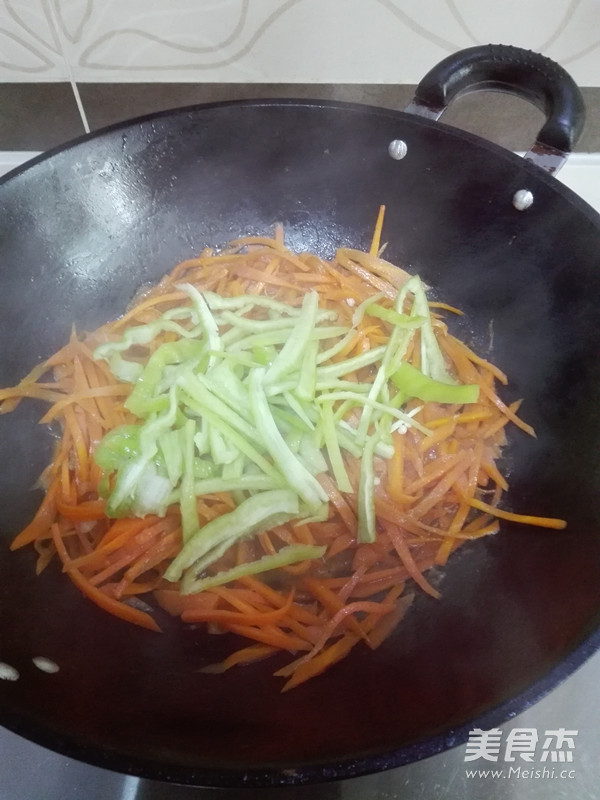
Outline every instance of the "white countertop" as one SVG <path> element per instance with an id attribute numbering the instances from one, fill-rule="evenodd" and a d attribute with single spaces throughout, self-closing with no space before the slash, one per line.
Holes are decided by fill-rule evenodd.
<path id="1" fill-rule="evenodd" d="M 566 164 L 558 174 L 557 178 L 574 191 L 593 207 L 600 212 L 600 153 L 575 153 L 570 156 Z"/>

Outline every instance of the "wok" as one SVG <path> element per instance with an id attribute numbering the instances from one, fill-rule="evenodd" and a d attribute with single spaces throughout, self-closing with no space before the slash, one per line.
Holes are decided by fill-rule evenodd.
<path id="1" fill-rule="evenodd" d="M 567 518 L 567 530 L 552 532 L 503 524 L 501 534 L 463 546 L 438 578 L 442 600 L 419 596 L 399 630 L 375 653 L 359 649 L 331 671 L 282 696 L 269 661 L 213 677 L 198 671 L 231 649 L 232 643 L 162 619 L 163 636 L 133 628 L 93 607 L 54 567 L 35 577 L 32 551 L 8 552 L 9 540 L 27 522 L 41 497 L 34 485 L 52 449 L 52 435 L 36 425 L 42 409 L 33 401 L 0 418 L 0 527 L 0 659 L 20 670 L 18 682 L 0 681 L 0 723 L 21 735 L 78 760 L 155 779 L 207 786 L 277 785 L 345 778 L 405 764 L 465 741 L 471 727 L 492 728 L 536 700 L 579 665 L 600 643 L 600 527 L 599 523 L 600 339 L 596 302 L 600 295 L 600 216 L 551 175 L 581 131 L 583 110 L 578 90 L 564 72 L 542 57 L 503 46 L 462 50 L 429 72 L 405 113 L 338 103 L 284 101 L 221 103 L 170 111 L 110 127 L 50 152 L 11 174 L 0 186 L 0 384 L 11 384 L 65 341 L 72 326 L 88 330 L 121 313 L 138 288 L 202 248 L 247 233 L 265 233 L 282 221 L 289 246 L 331 256 L 338 244 L 367 248 L 378 205 L 386 204 L 386 258 L 420 274 L 438 296 L 466 313 L 452 328 L 511 375 L 505 399 L 524 398 L 522 414 L 537 430 L 536 440 L 512 431 L 505 461 L 511 484 L 509 501 L 513 510 Z M 527 159 L 433 120 L 458 93 L 481 87 L 508 89 L 540 105 L 548 119 Z M 30 660 L 38 655 L 52 659 L 61 669 L 53 676 L 38 670 Z M 529 207 L 518 191 L 531 192 Z"/>

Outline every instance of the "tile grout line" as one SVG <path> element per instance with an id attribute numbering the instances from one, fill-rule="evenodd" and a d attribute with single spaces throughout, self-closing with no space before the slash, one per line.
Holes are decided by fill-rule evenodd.
<path id="1" fill-rule="evenodd" d="M 76 81 L 74 79 L 70 73 L 70 82 L 71 86 L 84 129 L 85 133 L 90 133 L 90 129 L 89 125 L 83 104 Z"/>
<path id="2" fill-rule="evenodd" d="M 66 43 L 60 26 L 56 17 L 56 13 L 53 4 L 49 4 L 49 8 L 56 33 L 60 43 L 61 53 L 68 72 L 69 81 L 85 133 L 90 133 L 90 128 L 78 87 L 72 71 L 71 64 L 66 54 Z"/>

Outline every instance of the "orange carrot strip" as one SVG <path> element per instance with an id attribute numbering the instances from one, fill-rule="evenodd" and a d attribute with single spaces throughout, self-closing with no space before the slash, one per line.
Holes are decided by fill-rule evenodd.
<path id="1" fill-rule="evenodd" d="M 399 585 L 398 577 L 405 572 L 405 568 L 402 566 L 396 566 L 383 569 L 379 569 L 367 572 L 360 576 L 359 583 L 362 585 L 367 585 L 373 583 L 379 583 L 386 580 L 393 580 Z"/>
<path id="2" fill-rule="evenodd" d="M 270 611 L 238 612 L 219 609 L 206 610 L 194 609 L 185 609 L 180 616 L 184 622 L 215 622 L 227 628 L 232 624 L 239 624 L 259 627 L 280 622 L 287 614 L 293 602 L 295 592 L 291 591 L 284 605 Z"/>
<path id="3" fill-rule="evenodd" d="M 279 651 L 274 646 L 256 644 L 239 649 L 226 658 L 221 662 L 205 666 L 200 669 L 200 672 L 208 674 L 221 674 L 236 665 L 246 665 L 265 658 Z"/>
<path id="4" fill-rule="evenodd" d="M 157 524 L 143 530 L 134 537 L 124 546 L 114 552 L 114 556 L 107 560 L 106 566 L 89 579 L 91 584 L 98 585 L 115 575 L 123 569 L 131 565 L 133 561 L 153 547 L 155 547 L 157 542 L 163 534 L 162 523 Z"/>
<path id="5" fill-rule="evenodd" d="M 499 509 L 480 500 L 474 498 L 469 501 L 472 507 L 496 517 L 510 521 L 535 526 L 559 530 L 567 527 L 567 521 L 560 519 L 519 514 L 506 511 Z"/>
<path id="6" fill-rule="evenodd" d="M 158 521 L 158 517 L 151 515 L 139 518 L 121 518 L 114 521 L 100 540 L 96 548 L 96 553 L 102 556 L 111 551 L 119 547 L 132 536 L 134 536 L 146 527 L 148 527 Z"/>
<path id="7" fill-rule="evenodd" d="M 458 341 L 448 337 L 445 345 L 450 344 L 450 349 L 454 349 L 455 353 L 463 357 L 459 360 L 462 366 L 462 372 L 461 377 L 465 383 L 478 383 L 480 387 L 480 394 L 483 395 L 491 402 L 514 424 L 525 432 L 532 436 L 535 436 L 535 431 L 531 426 L 521 420 L 497 395 L 493 389 L 481 378 L 480 374 L 474 366 L 473 361 L 470 357 L 470 351 Z M 506 376 L 499 370 L 499 380 L 504 383 L 506 382 Z M 481 365 L 491 369 L 493 365 L 490 365 L 482 359 L 480 359 Z"/>
<path id="8" fill-rule="evenodd" d="M 404 589 L 404 579 L 409 577 L 404 567 L 398 567 L 395 576 L 382 577 L 375 579 L 368 583 L 359 581 L 355 588 L 353 588 L 347 599 L 368 599 L 381 592 L 388 591 L 389 589 L 398 587 Z"/>
<path id="9" fill-rule="evenodd" d="M 355 533 L 357 529 L 357 521 L 356 516 L 341 493 L 340 493 L 332 479 L 325 473 L 318 475 L 318 479 L 340 516 L 350 531 Z"/>
<path id="10" fill-rule="evenodd" d="M 256 627 L 248 625 L 234 624 L 229 626 L 229 630 L 250 639 L 270 645 L 281 650 L 292 652 L 299 650 L 307 650 L 311 647 L 306 641 L 287 633 L 272 625 L 261 627 Z"/>
<path id="11" fill-rule="evenodd" d="M 376 222 L 369 250 L 369 254 L 375 256 L 378 254 L 380 248 L 381 236 L 385 212 L 385 205 L 380 205 Z"/>
<path id="12" fill-rule="evenodd" d="M 393 432 L 392 438 L 394 449 L 394 453 L 388 465 L 386 490 L 390 497 L 398 503 L 403 504 L 405 496 L 403 489 L 404 477 L 404 460 L 403 447 L 404 449 L 403 437 L 397 432 Z"/>
<path id="13" fill-rule="evenodd" d="M 345 532 L 333 538 L 332 542 L 327 551 L 326 556 L 329 559 L 338 554 L 356 545 L 356 536 L 345 530 Z"/>
<path id="14" fill-rule="evenodd" d="M 357 601 L 344 606 L 330 619 L 324 627 L 320 637 L 311 650 L 307 653 L 281 669 L 274 674 L 285 677 L 293 673 L 302 665 L 313 659 L 325 646 L 340 625 L 348 622 L 347 618 L 350 617 L 356 613 L 365 612 L 383 615 L 393 610 L 394 606 L 390 604 L 367 601 Z M 354 639 L 356 635 L 350 632 Z"/>
<path id="15" fill-rule="evenodd" d="M 76 568 L 70 567 L 70 559 L 62 541 L 58 525 L 53 524 L 51 529 L 54 544 L 65 569 L 71 580 L 80 591 L 102 609 L 123 620 L 157 632 L 162 630 L 150 615 L 114 599 L 110 597 L 89 582 Z"/>
<path id="16" fill-rule="evenodd" d="M 111 324 L 111 330 L 117 330 L 128 324 L 137 315 L 159 304 L 183 305 L 182 301 L 189 301 L 189 297 L 186 292 L 179 290 L 175 290 L 165 293 L 148 294 L 148 297 L 138 302 L 128 311 L 118 319 Z"/>
<path id="17" fill-rule="evenodd" d="M 320 674 L 346 656 L 360 639 L 354 634 L 347 632 L 343 637 L 321 652 L 308 662 L 304 662 L 298 666 L 292 676 L 283 686 L 282 691 L 283 693 Z M 281 674 L 277 671 L 275 675 Z"/>
<path id="18" fill-rule="evenodd" d="M 456 427 L 456 423 L 454 419 L 452 419 L 444 425 L 439 426 L 430 436 L 425 436 L 421 441 L 419 449 L 423 452 L 429 450 L 448 438 L 454 433 Z"/>
<path id="19" fill-rule="evenodd" d="M 78 477 L 83 481 L 87 481 L 89 474 L 89 469 L 88 448 L 73 408 L 69 406 L 64 409 L 65 420 L 73 441 L 74 447 L 78 462 Z"/>
<path id="20" fill-rule="evenodd" d="M 442 455 L 431 461 L 424 470 L 423 475 L 408 485 L 406 489 L 408 495 L 415 495 L 427 486 L 432 483 L 439 480 L 453 468 L 459 461 L 464 460 L 463 453 L 455 453 L 457 454 Z"/>
<path id="21" fill-rule="evenodd" d="M 316 542 L 313 535 L 309 524 L 304 523 L 302 524 L 294 524 L 294 530 L 295 534 L 298 541 L 303 544 L 313 545 Z"/>
<path id="22" fill-rule="evenodd" d="M 302 582 L 306 588 L 322 605 L 325 610 L 329 615 L 334 616 L 340 612 L 346 605 L 342 599 L 317 579 L 305 576 Z M 350 629 L 360 637 L 366 638 L 366 635 L 357 619 L 350 614 L 346 621 Z"/>
<path id="23" fill-rule="evenodd" d="M 53 389 L 41 387 L 37 384 L 28 384 L 24 386 L 19 385 L 5 389 L 0 390 L 0 413 L 7 413 L 11 411 L 16 407 L 16 403 L 8 404 L 13 400 L 19 401 L 23 398 L 34 398 L 49 402 L 54 402 L 59 400 L 64 397 L 64 393 Z"/>
<path id="24" fill-rule="evenodd" d="M 485 459 L 481 463 L 481 468 L 503 491 L 507 491 L 509 487 L 507 482 L 503 475 L 502 475 L 493 461 Z"/>
<path id="25" fill-rule="evenodd" d="M 167 560 L 175 557 L 181 549 L 181 531 L 177 530 L 169 533 L 165 533 L 153 547 L 145 552 L 139 557 L 135 561 L 126 571 L 123 577 L 117 586 L 116 594 L 119 596 L 129 591 L 136 578 L 158 567 Z"/>
<path id="26" fill-rule="evenodd" d="M 31 543 L 38 538 L 48 534 L 50 527 L 56 516 L 56 509 L 57 497 L 59 486 L 59 479 L 55 478 L 51 485 L 49 486 L 44 498 L 33 519 L 13 540 L 10 545 L 10 550 L 15 550 L 26 545 Z"/>
<path id="27" fill-rule="evenodd" d="M 258 540 L 265 554 L 272 555 L 276 553 L 276 549 L 271 540 L 267 532 L 263 532 L 258 535 Z"/>
<path id="28" fill-rule="evenodd" d="M 373 628 L 369 633 L 369 645 L 373 650 L 378 648 L 391 634 L 405 615 L 415 596 L 410 594 L 397 600 L 394 610 L 388 614 L 379 618 Z"/>
<path id="29" fill-rule="evenodd" d="M 447 311 L 456 315 L 464 316 L 464 312 L 457 308 L 444 302 L 436 301 L 429 301 L 428 305 L 430 309 L 438 309 L 442 310 Z"/>
<path id="30" fill-rule="evenodd" d="M 252 576 L 244 576 L 238 580 L 238 582 L 252 589 L 270 603 L 272 606 L 279 607 L 284 603 L 286 598 L 266 584 Z M 290 610 L 290 616 L 295 618 L 307 625 L 322 625 L 322 620 L 318 616 L 310 611 L 304 606 L 296 604 Z"/>
<path id="31" fill-rule="evenodd" d="M 353 574 L 341 588 L 338 595 L 340 602 L 341 600 L 340 606 L 346 604 L 350 597 L 355 597 L 356 588 L 368 568 L 367 564 L 363 563 Z M 365 631 L 364 627 L 361 623 L 359 627 L 362 635 Z M 328 588 L 326 584 L 322 584 L 327 588 Z"/>
<path id="32" fill-rule="evenodd" d="M 490 362 L 476 355 L 469 347 L 459 340 L 453 337 L 447 337 L 452 339 L 452 344 L 461 350 L 461 351 L 470 361 L 488 371 L 498 380 L 505 386 L 508 382 L 506 374 L 496 366 Z"/>
<path id="33" fill-rule="evenodd" d="M 249 594 L 242 592 L 235 588 L 231 588 L 227 586 L 216 586 L 206 590 L 211 593 L 214 593 L 233 608 L 238 610 L 243 613 L 254 613 L 256 609 L 255 603 L 249 601 Z"/>
<path id="34" fill-rule="evenodd" d="M 187 609 L 213 609 L 219 604 L 219 596 L 206 592 L 202 592 L 192 595 L 181 595 L 178 589 L 170 589 L 158 588 L 154 590 L 154 596 L 159 604 L 165 611 L 173 616 L 179 616 Z"/>
<path id="35" fill-rule="evenodd" d="M 467 451 L 462 451 L 456 463 L 453 467 L 416 505 L 411 508 L 409 513 L 411 518 L 417 519 L 421 517 L 441 500 L 455 483 L 459 476 L 462 475 L 467 468 L 470 455 Z"/>
<path id="36" fill-rule="evenodd" d="M 476 422 L 490 419 L 493 415 L 491 411 L 487 409 L 480 409 L 482 410 L 461 413 L 457 414 L 452 417 L 447 416 L 432 420 L 427 420 L 427 426 L 430 430 L 434 430 L 439 427 L 448 423 L 453 419 L 457 425 L 464 424 L 471 422 Z"/>
<path id="37" fill-rule="evenodd" d="M 495 419 L 491 419 L 486 425 L 482 426 L 481 435 L 482 439 L 490 439 L 495 440 L 507 425 L 510 420 L 507 416 L 502 415 Z M 520 406 L 521 401 L 515 401 L 509 405 L 509 409 L 514 415 L 516 412 Z"/>
<path id="38" fill-rule="evenodd" d="M 420 588 L 428 594 L 436 599 L 440 597 L 440 593 L 432 587 L 416 564 L 404 537 L 401 532 L 396 526 L 390 525 L 386 525 L 386 530 L 402 562 L 406 568 L 410 576 Z"/>
<path id="39" fill-rule="evenodd" d="M 67 406 L 72 405 L 79 404 L 86 400 L 109 397 L 127 397 L 131 391 L 131 387 L 122 385 L 105 386 L 85 389 L 72 393 L 65 397 L 63 396 L 55 402 L 39 421 L 43 424 L 48 423 L 57 418 Z"/>
<path id="40" fill-rule="evenodd" d="M 105 504 L 103 500 L 91 500 L 82 502 L 77 505 L 66 503 L 59 499 L 56 505 L 58 513 L 69 519 L 78 520 L 97 520 L 105 518 Z"/>

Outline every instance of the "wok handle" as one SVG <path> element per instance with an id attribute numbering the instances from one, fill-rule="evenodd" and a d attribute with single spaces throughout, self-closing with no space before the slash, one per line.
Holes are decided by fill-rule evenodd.
<path id="1" fill-rule="evenodd" d="M 498 90 L 508 92 L 531 102 L 545 113 L 547 120 L 539 132 L 535 144 L 524 157 L 536 163 L 550 173 L 556 173 L 581 136 L 585 119 L 585 107 L 581 92 L 571 77 L 560 65 L 543 55 L 513 46 L 491 44 L 464 49 L 444 59 L 426 74 L 416 88 L 414 99 L 405 111 L 438 120 L 453 99 L 462 94 L 479 90 Z"/>

